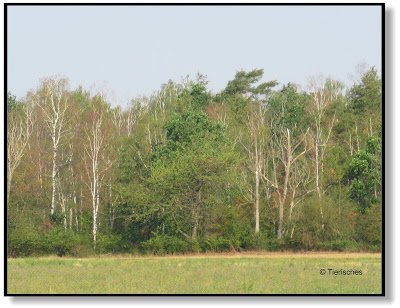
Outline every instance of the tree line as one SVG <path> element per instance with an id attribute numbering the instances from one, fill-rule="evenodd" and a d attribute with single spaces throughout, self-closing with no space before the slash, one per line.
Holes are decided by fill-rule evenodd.
<path id="1" fill-rule="evenodd" d="M 278 81 L 262 82 L 263 70 L 238 71 L 221 92 L 214 93 L 209 90 L 206 76 L 199 74 L 193 79 L 187 78 L 178 83 L 170 80 L 151 95 L 132 99 L 126 108 L 111 107 L 104 89 L 93 93 L 80 87 L 72 90 L 66 78 L 47 78 L 41 81 L 40 86 L 20 100 L 8 92 L 7 101 L 7 201 L 8 256 L 51 254 L 82 256 L 97 253 L 152 253 L 157 254 L 214 251 L 273 250 L 320 250 L 381 251 L 382 133 L 382 85 L 376 69 L 372 67 L 362 71 L 352 87 L 346 88 L 342 82 L 320 75 L 309 79 L 306 92 L 292 82 L 278 87 Z"/>

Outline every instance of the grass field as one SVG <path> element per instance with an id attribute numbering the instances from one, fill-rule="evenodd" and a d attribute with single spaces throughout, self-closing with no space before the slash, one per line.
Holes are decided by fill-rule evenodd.
<path id="1" fill-rule="evenodd" d="M 130 257 L 126 256 L 116 257 L 107 256 L 81 259 L 52 257 L 36 258 L 8 259 L 7 280 L 9 294 L 169 294 L 255 294 L 259 293 L 276 294 L 381 294 L 381 254 L 343 253 L 241 253 L 239 254 L 213 254 L 186 256 L 156 257 Z M 328 269 L 341 270 L 362 270 L 362 275 L 339 275 L 330 274 Z M 321 276 L 321 269 L 326 270 L 325 274 Z"/>

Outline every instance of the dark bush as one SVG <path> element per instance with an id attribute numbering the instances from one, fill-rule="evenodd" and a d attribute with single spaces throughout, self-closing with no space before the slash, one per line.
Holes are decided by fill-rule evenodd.
<path id="1" fill-rule="evenodd" d="M 132 243 L 125 239 L 124 239 L 122 235 L 118 234 L 108 234 L 104 235 L 100 235 L 97 240 L 96 243 L 96 253 L 100 254 L 105 253 L 120 253 L 129 252 L 133 247 L 132 248 Z"/>
<path id="2" fill-rule="evenodd" d="M 365 210 L 365 213 L 359 214 L 356 219 L 356 235 L 358 240 L 363 242 L 367 244 L 371 244 L 373 246 L 381 246 L 382 230 L 382 211 L 381 204 L 373 204 Z"/>
<path id="3" fill-rule="evenodd" d="M 66 231 L 62 228 L 55 228 L 45 232 L 31 231 L 24 233 L 14 233 L 9 235 L 8 240 L 8 257 L 16 257 L 37 256 L 51 254 L 55 254 L 59 256 L 71 255 L 73 256 L 90 255 L 92 250 L 92 244 L 87 236 L 80 235 L 70 231 Z"/>
<path id="4" fill-rule="evenodd" d="M 144 242 L 141 242 L 141 246 L 144 250 L 147 253 L 156 255 L 175 254 L 181 253 L 188 252 L 190 245 L 185 241 L 179 238 L 171 236 L 163 235 L 158 234 L 153 232 L 153 236 L 148 240 Z"/>
<path id="5" fill-rule="evenodd" d="M 17 233 L 9 234 L 8 239 L 8 249 L 7 253 L 9 257 L 24 257 L 32 255 L 39 255 L 48 252 L 44 251 L 42 236 L 36 232 L 30 232 L 25 234 L 21 233 Z"/>

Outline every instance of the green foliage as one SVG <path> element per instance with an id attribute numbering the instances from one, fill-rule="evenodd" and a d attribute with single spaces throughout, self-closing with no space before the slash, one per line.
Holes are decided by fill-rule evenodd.
<path id="1" fill-rule="evenodd" d="M 72 249 L 76 244 L 77 239 L 73 232 L 66 232 L 61 228 L 55 229 L 45 235 L 43 242 L 44 246 L 44 250 L 51 254 L 55 254 L 59 256 L 65 256 L 66 254 L 70 254 Z"/>
<path id="2" fill-rule="evenodd" d="M 354 239 L 342 238 L 338 238 L 338 239 L 330 241 L 320 242 L 322 243 L 318 244 L 318 248 L 319 250 L 332 251 L 337 251 L 342 252 L 344 251 L 349 252 L 353 252 L 360 251 L 360 247 Z"/>
<path id="3" fill-rule="evenodd" d="M 164 209 L 164 215 L 171 217 L 175 220 L 177 230 L 184 234 L 192 234 L 191 236 L 196 237 L 197 229 L 208 209 L 220 199 L 213 194 L 229 177 L 229 172 L 236 159 L 235 155 L 227 149 L 223 136 L 223 130 L 220 124 L 213 124 L 208 120 L 208 116 L 201 112 L 189 111 L 183 114 L 174 116 L 170 122 L 166 124 L 167 134 L 167 144 L 156 149 L 153 155 L 153 161 L 151 169 L 151 175 L 148 182 L 159 197 L 154 202 Z"/>
<path id="4" fill-rule="evenodd" d="M 357 235 L 357 239 L 365 243 L 380 247 L 382 238 L 382 211 L 381 204 L 373 204 L 368 208 L 367 208 L 363 214 L 357 216 L 356 225 Z"/>
<path id="5" fill-rule="evenodd" d="M 244 250 L 269 251 L 279 251 L 283 249 L 282 241 L 277 240 L 275 236 L 271 237 L 270 235 L 263 232 L 260 232 L 256 234 L 255 235 L 254 232 L 250 233 L 246 236 L 241 238 L 240 240 L 241 244 L 241 248 Z"/>
<path id="6" fill-rule="evenodd" d="M 92 244 L 87 237 L 75 233 L 70 231 L 66 231 L 62 228 L 55 228 L 45 232 L 34 232 L 30 231 L 25 233 L 14 233 L 9 235 L 8 244 L 8 256 L 17 257 L 36 256 L 46 254 L 54 254 L 58 256 L 72 255 L 77 256 L 87 255 L 92 253 L 92 249 L 90 248 Z"/>
<path id="7" fill-rule="evenodd" d="M 147 254 L 161 255 L 170 254 L 180 254 L 193 252 L 197 252 L 195 248 L 197 246 L 192 244 L 193 242 L 174 236 L 163 235 L 165 234 L 160 235 L 154 232 L 153 235 L 148 241 L 141 242 L 141 246 Z"/>
<path id="8" fill-rule="evenodd" d="M 43 110 L 33 102 L 50 102 L 44 87 L 27 96 L 27 102 L 32 103 L 35 125 L 20 164 L 13 175 L 13 187 L 8 206 L 8 256 L 24 256 L 48 254 L 82 256 L 107 253 L 181 254 L 194 252 L 308 250 L 335 250 L 340 251 L 379 250 L 381 239 L 382 126 L 381 117 L 381 81 L 373 67 L 344 97 L 343 83 L 328 78 L 322 90 L 325 107 L 320 124 L 323 132 L 319 157 L 319 183 L 322 194 L 318 197 L 315 189 L 316 165 L 314 120 L 315 108 L 311 96 L 290 82 L 275 92 L 276 81 L 262 82 L 263 70 L 239 71 L 221 93 L 210 93 L 204 76 L 199 75 L 195 81 L 187 79 L 183 85 L 170 80 L 151 96 L 134 98 L 126 111 L 119 107 L 112 108 L 103 95 L 90 93 L 81 87 L 72 91 L 62 88 L 69 103 L 64 123 L 65 133 L 59 143 L 57 163 L 56 213 L 50 216 L 51 171 L 53 150 Z M 88 176 L 92 167 L 88 141 L 93 133 L 89 124 L 101 116 L 103 120 L 100 128 L 106 133 L 100 138 L 99 167 L 100 208 L 98 238 L 95 246 L 92 239 L 93 214 L 91 207 L 91 188 Z M 287 161 L 285 137 L 288 129 L 295 149 L 293 158 L 305 151 L 290 168 L 284 205 L 282 239 L 276 240 L 278 221 L 278 198 L 284 194 L 285 165 Z M 254 233 L 255 173 L 255 158 L 256 148 L 262 175 L 259 182 L 260 232 Z M 13 94 L 7 93 L 7 115 L 10 120 L 24 115 L 25 102 L 18 102 Z M 60 204 L 66 204 L 64 214 Z M 309 127 L 308 135 L 301 139 Z"/>
<path id="9" fill-rule="evenodd" d="M 324 231 L 321 227 L 320 204 L 319 198 L 315 196 L 308 199 L 302 206 L 302 214 L 299 218 L 296 224 L 295 231 L 292 238 L 289 241 L 289 247 L 293 249 L 308 250 L 315 250 L 320 242 L 324 240 Z"/>
<path id="10" fill-rule="evenodd" d="M 120 234 L 104 234 L 99 236 L 97 241 L 96 244 L 96 253 L 100 254 L 111 253 L 121 253 L 126 252 L 131 250 L 132 246 L 131 242 L 123 238 L 124 237 Z"/>
<path id="11" fill-rule="evenodd" d="M 269 93 L 270 89 L 278 84 L 276 81 L 272 81 L 264 83 L 259 84 L 256 88 L 252 86 L 259 81 L 262 77 L 264 73 L 264 69 L 255 69 L 255 70 L 248 72 L 242 70 L 237 72 L 234 80 L 228 82 L 228 84 L 224 91 L 228 95 L 239 94 L 243 94 L 247 92 L 255 94 L 265 94 Z"/>
<path id="12" fill-rule="evenodd" d="M 305 109 L 307 98 L 306 93 L 299 93 L 295 84 L 289 84 L 283 87 L 281 91 L 275 92 L 269 101 L 272 110 L 276 115 L 279 125 L 292 129 L 299 127 L 304 128 L 302 124 L 306 122 L 305 115 Z"/>
<path id="13" fill-rule="evenodd" d="M 8 92 L 7 95 L 7 112 L 10 112 L 16 109 L 17 109 L 18 103 L 16 99 L 16 96 L 14 95 L 10 92 Z"/>
<path id="14" fill-rule="evenodd" d="M 30 232 L 25 234 L 19 233 L 13 233 L 8 235 L 7 251 L 8 257 L 24 257 L 32 255 L 39 253 L 44 253 L 42 242 L 43 240 L 41 236 L 35 231 Z"/>
<path id="15" fill-rule="evenodd" d="M 190 94 L 192 98 L 192 100 L 191 104 L 194 109 L 201 109 L 208 105 L 211 101 L 212 97 L 207 91 L 206 86 L 202 84 L 192 84 L 191 87 L 191 92 Z"/>
<path id="16" fill-rule="evenodd" d="M 350 97 L 352 101 L 352 107 L 357 114 L 362 114 L 368 110 L 370 114 L 374 111 L 380 111 L 381 107 L 382 100 L 381 87 L 381 81 L 378 76 L 377 70 L 373 66 L 362 78 L 361 84 L 354 85 L 350 92 Z"/>
<path id="17" fill-rule="evenodd" d="M 179 254 L 205 252 L 227 252 L 249 250 L 253 250 L 274 251 L 281 250 L 284 246 L 275 239 L 268 238 L 263 234 L 251 234 L 241 240 L 235 237 L 231 238 L 222 236 L 213 235 L 195 240 L 162 234 L 153 233 L 151 238 L 149 240 L 141 242 L 140 245 L 144 252 L 148 254 L 160 255 L 171 254 Z"/>
<path id="18" fill-rule="evenodd" d="M 330 100 L 335 101 L 342 99 L 343 89 L 344 91 L 345 87 L 344 83 L 340 81 L 334 80 L 331 78 L 327 78 L 325 85 L 326 93 Z"/>
<path id="19" fill-rule="evenodd" d="M 241 242 L 237 239 L 234 238 L 230 239 L 222 237 L 219 237 L 215 235 L 212 235 L 205 241 L 203 247 L 204 247 L 204 251 L 215 252 L 233 251 L 240 250 Z"/>
<path id="20" fill-rule="evenodd" d="M 359 205 L 359 210 L 362 214 L 368 206 L 374 203 L 380 202 L 379 196 L 380 194 L 380 189 L 379 184 L 381 181 L 380 161 L 381 149 L 380 140 L 372 137 L 367 140 L 367 151 L 360 150 L 351 161 L 347 176 L 351 182 L 350 189 L 350 198 L 356 201 Z"/>
<path id="21" fill-rule="evenodd" d="M 229 107 L 233 112 L 235 116 L 235 120 L 240 124 L 245 123 L 247 116 L 246 114 L 250 105 L 251 108 L 252 103 L 256 102 L 256 104 L 261 103 L 265 104 L 267 99 L 271 92 L 271 88 L 275 87 L 279 83 L 275 81 L 266 82 L 256 85 L 261 79 L 264 73 L 263 69 L 255 69 L 255 70 L 248 72 L 242 70 L 236 73 L 234 80 L 229 81 L 227 87 L 223 90 L 221 94 L 216 96 L 216 101 L 220 102 L 222 101 L 226 101 Z"/>
<path id="22" fill-rule="evenodd" d="M 381 155 L 381 139 L 379 138 L 369 137 L 366 142 L 367 144 L 367 153 L 374 155 Z"/>
<path id="23" fill-rule="evenodd" d="M 167 133 L 168 146 L 172 151 L 191 146 L 195 142 L 202 142 L 208 135 L 212 135 L 213 139 L 210 141 L 218 141 L 221 139 L 222 127 L 219 123 L 213 125 L 209 120 L 206 113 L 189 111 L 182 114 L 177 114 L 173 116 L 170 122 L 165 125 Z"/>

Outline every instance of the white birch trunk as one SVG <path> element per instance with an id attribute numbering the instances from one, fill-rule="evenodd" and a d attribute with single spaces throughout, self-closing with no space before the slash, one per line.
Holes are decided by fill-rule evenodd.
<path id="1" fill-rule="evenodd" d="M 103 122 L 104 120 L 102 111 L 98 111 L 93 114 L 93 122 L 86 126 L 85 131 L 87 138 L 87 144 L 85 144 L 85 151 L 84 160 L 87 176 L 90 183 L 88 185 L 90 189 L 92 197 L 92 202 L 93 224 L 92 228 L 94 247 L 96 246 L 97 236 L 99 224 L 100 193 L 101 186 L 104 175 L 104 173 L 111 164 L 107 167 L 100 168 L 100 164 L 104 148 L 103 144 L 104 140 L 104 133 Z"/>
<path id="2" fill-rule="evenodd" d="M 57 80 L 49 79 L 43 82 L 44 94 L 44 99 L 38 104 L 42 110 L 45 116 L 45 120 L 48 126 L 53 144 L 52 173 L 52 192 L 50 213 L 52 216 L 55 212 L 56 182 L 56 178 L 58 170 L 57 159 L 57 154 L 60 140 L 65 131 L 64 123 L 65 115 L 68 105 L 66 94 L 68 83 L 66 79 Z"/>
<path id="3" fill-rule="evenodd" d="M 24 109 L 24 114 L 22 118 L 7 115 L 7 206 L 9 206 L 9 201 L 12 183 L 13 176 L 16 169 L 20 163 L 26 148 L 28 141 L 33 130 L 34 123 L 33 112 L 33 103 L 29 102 Z"/>

